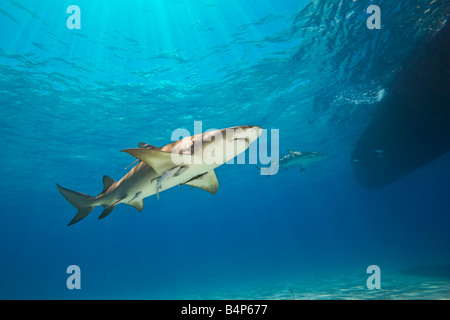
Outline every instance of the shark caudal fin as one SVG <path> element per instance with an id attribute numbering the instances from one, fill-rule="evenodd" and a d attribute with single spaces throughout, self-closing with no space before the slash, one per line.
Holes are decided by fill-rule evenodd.
<path id="1" fill-rule="evenodd" d="M 57 184 L 57 187 L 59 191 L 64 197 L 68 202 L 78 209 L 78 212 L 68 225 L 69 226 L 81 220 L 87 216 L 95 207 L 93 204 L 94 197 L 78 192 L 74 191 L 64 188 Z"/>

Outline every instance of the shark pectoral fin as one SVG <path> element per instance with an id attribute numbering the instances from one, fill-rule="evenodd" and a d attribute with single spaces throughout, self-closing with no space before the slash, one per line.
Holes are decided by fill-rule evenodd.
<path id="1" fill-rule="evenodd" d="M 106 192 L 115 182 L 112 178 L 106 175 L 104 175 L 103 178 L 103 185 L 104 187 L 101 193 L 102 194 Z"/>
<path id="2" fill-rule="evenodd" d="M 311 162 L 307 161 L 301 164 L 301 172 L 304 172 L 308 167 L 310 163 Z"/>
<path id="3" fill-rule="evenodd" d="M 134 148 L 130 149 L 126 149 L 121 151 L 128 153 L 138 159 L 143 161 L 150 166 L 159 174 L 171 169 L 176 165 L 172 160 L 172 154 L 174 157 L 183 156 L 181 155 L 173 154 L 169 152 L 165 152 L 156 150 L 141 148 Z"/>
<path id="4" fill-rule="evenodd" d="M 127 203 L 128 205 L 132 206 L 138 210 L 140 212 L 142 212 L 144 204 L 143 201 L 143 199 L 136 199 L 131 202 Z"/>
<path id="5" fill-rule="evenodd" d="M 217 178 L 215 173 L 214 170 L 212 170 L 197 178 L 189 181 L 184 184 L 189 185 L 195 187 L 200 188 L 213 194 L 217 193 L 218 187 L 219 187 Z"/>

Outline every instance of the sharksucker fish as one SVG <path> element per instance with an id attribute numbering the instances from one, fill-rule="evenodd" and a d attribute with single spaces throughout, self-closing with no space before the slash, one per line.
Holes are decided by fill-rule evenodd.
<path id="1" fill-rule="evenodd" d="M 103 191 L 96 197 L 67 189 L 57 184 L 57 188 L 66 200 L 79 210 L 68 225 L 72 225 L 83 219 L 97 206 L 103 206 L 104 209 L 98 219 L 102 219 L 109 215 L 119 203 L 123 203 L 135 207 L 140 213 L 143 209 L 143 199 L 156 193 L 159 200 L 159 193 L 177 185 L 188 185 L 199 188 L 214 194 L 218 191 L 218 183 L 214 169 L 230 160 L 247 149 L 252 142 L 259 138 L 262 132 L 262 128 L 257 126 L 241 126 L 211 131 L 181 139 L 159 148 L 145 143 L 139 143 L 138 148 L 121 150 L 133 156 L 137 159 L 138 164 L 134 167 L 117 182 L 108 176 L 103 176 Z"/>
<path id="2" fill-rule="evenodd" d="M 156 186 L 156 194 L 159 201 L 159 189 L 163 188 L 162 187 L 162 183 L 166 180 L 168 180 L 174 176 L 176 176 L 180 174 L 186 170 L 188 168 L 186 167 L 179 166 L 165 172 L 158 180 Z"/>

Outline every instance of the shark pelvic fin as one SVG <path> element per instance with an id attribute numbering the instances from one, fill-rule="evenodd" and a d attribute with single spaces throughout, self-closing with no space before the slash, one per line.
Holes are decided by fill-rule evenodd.
<path id="1" fill-rule="evenodd" d="M 136 199 L 130 202 L 126 203 L 127 204 L 134 207 L 135 208 L 140 212 L 142 212 L 144 204 L 143 199 Z"/>
<path id="2" fill-rule="evenodd" d="M 214 170 L 211 171 L 194 178 L 184 184 L 188 185 L 202 189 L 211 193 L 211 194 L 215 194 L 217 192 L 218 188 L 219 187 L 217 178 L 215 173 Z"/>
<path id="3" fill-rule="evenodd" d="M 121 151 L 128 153 L 138 159 L 145 162 L 146 164 L 150 166 L 154 169 L 156 173 L 160 174 L 169 170 L 177 166 L 172 160 L 172 155 L 176 159 L 178 159 L 178 156 L 183 157 L 187 157 L 184 155 L 180 155 L 170 153 L 172 152 L 167 152 L 150 149 L 142 148 L 133 148 L 131 149 L 126 149 Z M 188 157 L 192 157 L 189 154 Z"/>

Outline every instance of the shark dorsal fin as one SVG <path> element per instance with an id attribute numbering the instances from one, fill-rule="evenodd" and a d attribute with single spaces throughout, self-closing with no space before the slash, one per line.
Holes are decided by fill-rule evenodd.
<path id="1" fill-rule="evenodd" d="M 213 194 L 217 193 L 218 187 L 219 187 L 217 178 L 215 174 L 214 170 L 211 171 L 206 173 L 197 178 L 190 180 L 184 184 L 189 185 L 195 187 L 200 188 Z"/>
<path id="2" fill-rule="evenodd" d="M 104 187 L 101 193 L 105 193 L 115 182 L 112 178 L 106 175 L 104 175 L 103 178 L 103 185 Z"/>
<path id="3" fill-rule="evenodd" d="M 189 155 L 184 155 L 172 154 L 171 152 L 167 152 L 150 149 L 142 148 L 135 148 L 131 149 L 126 149 L 121 152 L 125 152 L 144 162 L 155 170 L 156 173 L 161 174 L 166 171 L 180 165 L 173 162 L 173 159 L 181 160 L 186 157 L 192 157 Z M 192 161 L 186 163 L 194 163 Z"/>
<path id="4" fill-rule="evenodd" d="M 147 149 L 157 150 L 161 148 L 145 143 L 146 142 L 139 142 L 138 144 L 138 148 L 142 148 Z"/>

